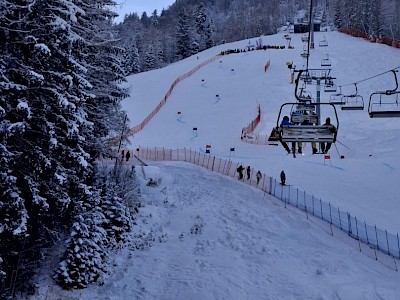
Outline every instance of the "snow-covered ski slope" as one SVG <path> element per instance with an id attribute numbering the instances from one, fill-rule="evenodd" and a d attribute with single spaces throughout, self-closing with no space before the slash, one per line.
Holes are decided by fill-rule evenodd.
<path id="1" fill-rule="evenodd" d="M 321 61 L 328 52 L 332 62 L 331 73 L 337 85 L 347 85 L 342 88 L 343 94 L 353 94 L 356 82 L 360 94 L 364 97 L 365 107 L 364 111 L 342 111 L 337 107 L 340 125 L 337 144 L 330 149 L 331 161 L 324 161 L 323 155 L 312 155 L 309 143 L 304 146 L 305 155 L 294 158 L 286 153 L 282 147 L 245 144 L 240 139 L 241 129 L 256 116 L 257 104 L 261 105 L 262 117 L 257 133 L 268 134 L 276 123 L 280 106 L 287 102 L 294 102 L 294 85 L 290 83 L 290 73 L 285 62 L 292 61 L 300 70 L 306 62 L 300 55 L 305 44 L 301 42 L 302 34 L 291 34 L 294 49 L 257 51 L 226 55 L 201 69 L 177 85 L 167 103 L 143 130 L 130 139 L 132 149 L 137 146 L 152 147 L 204 149 L 206 144 L 211 144 L 211 154 L 223 157 L 230 157 L 230 147 L 235 147 L 234 160 L 259 169 L 269 175 L 278 178 L 281 170 L 285 170 L 288 183 L 317 197 L 355 215 L 358 219 L 394 233 L 400 232 L 399 202 L 400 188 L 400 119 L 371 119 L 366 110 L 371 92 L 393 88 L 395 78 L 389 73 L 364 82 L 364 79 L 383 73 L 400 65 L 400 50 L 349 36 L 336 32 L 315 33 L 315 49 L 311 50 L 310 68 L 320 68 Z M 205 60 L 229 49 L 245 49 L 247 45 L 256 43 L 256 38 L 217 46 L 164 68 L 129 77 L 126 84 L 131 90 L 131 96 L 122 103 L 133 126 L 141 122 L 159 103 L 174 80 Z M 264 45 L 288 45 L 283 33 L 262 38 Z M 322 92 L 321 100 L 328 103 L 331 93 Z M 329 47 L 318 47 L 319 42 L 326 37 Z M 316 86 L 307 86 L 307 90 L 316 96 Z M 264 73 L 264 67 L 268 60 L 272 62 L 268 71 Z M 193 136 L 193 127 L 198 127 L 198 137 Z M 323 110 L 322 119 L 332 115 L 325 115 Z M 177 119 L 178 111 L 182 115 Z"/>
<path id="2" fill-rule="evenodd" d="M 63 291 L 53 284 L 49 276 L 42 281 L 39 295 L 31 299 L 71 299 L 210 300 L 225 299 L 244 300 L 275 299 L 373 300 L 377 299 L 394 300 L 400 299 L 400 273 L 396 271 L 395 261 L 379 253 L 376 262 L 373 250 L 364 244 L 360 254 L 358 242 L 336 228 L 332 237 L 328 223 L 311 217 L 309 221 L 304 213 L 294 208 L 284 208 L 281 201 L 233 179 L 210 172 L 200 167 L 180 162 L 150 162 L 149 166 L 136 169 L 142 187 L 143 205 L 138 214 L 132 236 L 123 249 L 110 258 L 109 273 L 100 285 L 91 285 L 87 289 L 75 291 Z M 212 145 L 211 154 L 228 158 L 230 147 L 235 147 L 234 160 L 250 165 L 278 178 L 281 170 L 285 170 L 288 184 L 304 189 L 371 223 L 394 232 L 399 232 L 399 161 L 397 155 L 400 144 L 400 119 L 370 119 L 366 111 L 340 112 L 340 129 L 338 140 L 351 149 L 338 145 L 338 149 L 345 159 L 341 160 L 335 148 L 331 149 L 332 160 L 324 165 L 323 156 L 312 156 L 309 144 L 304 150 L 306 155 L 295 158 L 286 154 L 282 147 L 251 145 L 240 142 L 240 130 L 255 116 L 257 103 L 261 105 L 263 116 L 258 133 L 269 133 L 275 122 L 280 105 L 286 101 L 293 101 L 293 86 L 289 84 L 289 73 L 285 63 L 291 59 L 298 65 L 302 64 L 300 35 L 292 35 L 295 50 L 269 50 L 225 56 L 200 70 L 177 86 L 167 103 L 158 114 L 142 131 L 131 138 L 131 148 L 138 146 L 203 149 L 207 143 Z M 400 50 L 373 44 L 331 31 L 326 36 L 338 84 L 350 83 L 388 70 L 400 64 Z M 144 73 L 128 78 L 132 96 L 124 101 L 124 106 L 134 126 L 155 108 L 175 79 L 203 61 L 226 49 L 247 47 L 248 40 L 216 47 L 200 54 L 160 70 Z M 366 97 L 375 89 L 383 89 L 391 85 L 391 77 L 383 77 L 376 81 L 360 84 L 360 92 Z M 272 44 L 286 44 L 282 34 L 263 38 L 264 42 Z M 311 63 L 318 65 L 324 53 L 318 48 L 313 50 Z M 161 181 L 157 187 L 146 186 L 149 178 Z M 271 59 L 271 68 L 264 74 L 264 64 Z M 191 132 L 194 126 L 198 127 L 198 137 Z M 316 42 L 323 38 L 323 34 L 316 34 Z M 177 111 L 182 113 L 178 120 Z"/>

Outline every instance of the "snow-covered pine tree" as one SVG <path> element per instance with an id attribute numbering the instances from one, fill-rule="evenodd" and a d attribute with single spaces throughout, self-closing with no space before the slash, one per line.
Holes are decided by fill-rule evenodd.
<path id="1" fill-rule="evenodd" d="M 213 23 L 211 23 L 207 25 L 206 34 L 205 32 L 206 38 L 205 42 L 206 48 L 206 49 L 210 48 L 214 46 L 213 32 L 211 24 Z"/>
<path id="2" fill-rule="evenodd" d="M 206 39 L 206 35 L 207 17 L 206 11 L 204 3 L 200 3 L 199 5 L 195 6 L 193 13 L 194 25 L 195 31 L 197 34 L 197 41 L 199 45 L 199 51 L 206 49 L 206 42 L 205 44 Z M 193 51 L 193 46 L 192 48 L 192 53 Z"/>
<path id="3" fill-rule="evenodd" d="M 107 149 L 106 144 L 120 134 L 124 121 L 125 113 L 122 112 L 120 104 L 122 99 L 127 95 L 128 91 L 120 88 L 117 84 L 124 79 L 123 61 L 121 53 L 125 50 L 121 47 L 117 46 L 117 40 L 116 33 L 112 31 L 112 20 L 116 15 L 111 8 L 116 5 L 115 0 L 102 0 L 99 8 L 99 0 L 87 0 L 82 2 L 82 6 L 85 10 L 85 15 L 77 19 L 74 29 L 81 38 L 77 39 L 72 51 L 77 57 L 82 58 L 81 62 L 82 66 L 87 70 L 86 76 L 90 86 L 84 90 L 88 97 L 86 103 L 88 118 L 93 124 L 93 138 L 86 143 L 91 143 L 92 156 L 97 157 L 103 154 Z"/>
<path id="4" fill-rule="evenodd" d="M 134 74 L 140 73 L 140 62 L 139 53 L 137 47 L 133 44 L 131 44 L 129 48 L 125 48 L 125 51 L 123 55 L 124 59 L 124 67 L 125 75 L 128 76 Z"/>
<path id="5" fill-rule="evenodd" d="M 205 31 L 206 25 L 207 17 L 205 9 L 204 3 L 201 3 L 195 7 L 193 14 L 195 25 L 196 32 L 201 36 L 203 36 Z"/>
<path id="6" fill-rule="evenodd" d="M 123 119 L 125 115 L 121 112 L 120 103 L 124 96 L 124 92 L 115 84 L 123 78 L 120 58 L 122 49 L 115 46 L 116 39 L 111 31 L 109 30 L 114 13 L 106 8 L 114 5 L 115 1 L 101 1 L 105 5 L 100 15 L 96 5 L 97 1 L 93 1 L 86 1 L 85 12 L 86 18 L 79 19 L 80 36 L 84 37 L 84 41 L 78 41 L 76 49 L 80 49 L 80 53 L 86 53 L 85 67 L 91 87 L 85 90 L 91 96 L 87 103 L 91 110 L 88 114 L 88 118 L 94 122 L 94 133 L 90 144 L 94 156 L 104 154 L 104 143 L 110 138 L 121 132 L 121 127 L 125 125 Z M 117 201 L 108 204 L 111 208 L 103 204 L 102 196 L 97 196 L 97 202 L 93 206 L 93 197 L 98 192 L 94 192 L 83 205 L 82 210 L 86 215 L 85 222 L 93 223 L 88 229 L 87 244 L 92 244 L 94 238 L 104 239 L 100 247 L 92 247 L 81 249 L 81 252 L 76 252 L 74 247 L 70 246 L 65 255 L 65 259 L 57 273 L 57 278 L 60 285 L 64 287 L 83 287 L 87 284 L 96 281 L 103 269 L 98 261 L 100 258 L 104 258 L 104 247 L 110 246 L 110 240 L 115 240 L 116 236 L 122 235 L 121 231 L 125 230 L 122 212 L 118 211 L 121 207 Z M 113 213 L 120 222 L 115 225 L 115 232 L 118 224 L 118 234 L 109 230 L 102 232 L 104 228 L 108 229 L 109 219 L 105 214 L 114 209 Z M 76 267 L 73 262 L 74 260 L 89 265 L 98 264 L 94 269 L 80 270 L 80 275 L 76 277 Z M 70 245 L 78 244 L 81 238 L 79 234 L 71 237 Z M 96 261 L 92 262 L 92 257 L 96 257 Z M 118 212 L 122 217 L 118 219 Z"/>
<path id="7" fill-rule="evenodd" d="M 85 288 L 89 284 L 95 282 L 99 277 L 105 273 L 107 269 L 106 265 L 107 257 L 107 235 L 105 231 L 102 227 L 104 218 L 101 214 L 93 212 L 89 212 L 77 217 L 77 220 L 73 223 L 65 259 L 61 262 L 57 271 L 55 277 L 59 285 L 66 289 L 77 288 Z"/>
<path id="8" fill-rule="evenodd" d="M 150 45 L 148 46 L 148 50 L 145 55 L 144 64 L 144 71 L 146 71 L 150 70 L 155 69 L 155 56 L 154 52 L 153 47 L 154 46 Z"/>
<path id="9" fill-rule="evenodd" d="M 102 197 L 101 201 L 100 208 L 103 213 L 105 217 L 105 222 L 102 226 L 106 231 L 109 242 L 108 246 L 112 248 L 117 247 L 119 243 L 125 241 L 125 234 L 129 232 L 132 228 L 133 224 L 133 218 L 132 213 L 126 205 L 124 205 L 123 199 L 117 196 L 115 191 L 112 185 L 105 193 Z"/>
<path id="10" fill-rule="evenodd" d="M 157 27 L 159 26 L 159 19 L 158 14 L 156 8 L 152 13 L 151 18 L 150 16 L 151 22 L 151 26 L 156 28 Z"/>
<path id="11" fill-rule="evenodd" d="M 194 40 L 193 39 L 191 46 L 191 55 L 197 54 L 200 50 L 200 46 L 198 42 Z"/>
<path id="12" fill-rule="evenodd" d="M 371 0 L 370 8 L 369 17 L 370 32 L 367 32 L 370 34 L 374 37 L 379 39 L 383 36 L 385 24 L 383 14 L 383 5 L 382 0 Z"/>
<path id="13" fill-rule="evenodd" d="M 134 216 L 138 211 L 141 205 L 140 198 L 140 188 L 136 176 L 136 169 L 119 164 L 111 171 L 107 167 L 100 170 L 101 175 L 99 181 L 101 182 L 102 190 L 99 198 L 100 202 L 98 206 L 101 212 L 105 217 L 105 222 L 103 226 L 106 230 L 109 241 L 109 246 L 113 248 L 119 245 L 119 243 L 124 241 L 126 233 L 130 232 L 134 222 Z"/>
<path id="14" fill-rule="evenodd" d="M 163 50 L 161 49 L 159 49 L 156 56 L 157 60 L 157 65 L 162 66 L 166 65 L 165 64 L 165 55 Z"/>
<path id="15" fill-rule="evenodd" d="M 190 56 L 191 54 L 191 36 L 190 31 L 189 18 L 187 13 L 185 9 L 183 9 L 180 13 L 177 27 L 176 38 L 176 54 L 179 60 Z"/>
<path id="16" fill-rule="evenodd" d="M 341 8 L 342 4 L 341 1 L 343 0 L 336 0 L 334 7 L 334 24 L 337 29 L 340 29 L 343 25 L 342 15 Z"/>
<path id="17" fill-rule="evenodd" d="M 5 288 L 13 287 L 16 277 L 12 275 L 19 262 L 24 260 L 25 248 L 37 249 L 33 256 L 39 256 L 40 244 L 45 240 L 54 241 L 55 237 L 49 234 L 63 230 L 71 224 L 74 216 L 85 211 L 90 205 L 90 198 L 96 193 L 94 161 L 104 150 L 104 142 L 115 127 L 107 127 L 121 118 L 120 101 L 125 94 L 114 83 L 122 77 L 113 37 L 109 30 L 113 13 L 105 9 L 115 2 L 103 1 L 101 6 L 97 1 L 49 0 L 37 1 L 31 0 L 21 1 L 1 1 L 0 36 L 0 148 L 2 155 L 0 162 L 0 187 L 3 192 L 0 201 L 0 214 L 6 218 L 0 218 L 0 256 L 4 260 L 3 269 L 6 274 Z M 24 274 L 18 273 L 19 282 Z"/>

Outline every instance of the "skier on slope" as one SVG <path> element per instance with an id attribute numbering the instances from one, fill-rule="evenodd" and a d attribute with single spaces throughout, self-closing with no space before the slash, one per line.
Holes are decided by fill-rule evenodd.
<path id="1" fill-rule="evenodd" d="M 259 170 L 256 174 L 257 181 L 257 185 L 258 185 L 262 177 L 262 175 L 260 171 Z"/>
<path id="2" fill-rule="evenodd" d="M 237 169 L 237 171 L 239 174 L 239 179 L 238 177 L 239 181 L 241 179 L 243 179 L 243 174 L 244 168 L 241 164 Z"/>
<path id="3" fill-rule="evenodd" d="M 250 166 L 247 166 L 246 171 L 247 176 L 247 180 L 250 180 L 251 170 Z"/>
<path id="4" fill-rule="evenodd" d="M 286 177 L 285 172 L 282 170 L 280 174 L 281 184 L 284 185 L 285 185 Z"/>

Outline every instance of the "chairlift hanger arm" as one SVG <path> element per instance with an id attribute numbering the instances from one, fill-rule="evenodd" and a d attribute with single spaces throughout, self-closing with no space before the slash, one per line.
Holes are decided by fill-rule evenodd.
<path id="1" fill-rule="evenodd" d="M 299 96 L 297 95 L 298 87 L 301 75 L 302 74 L 304 70 L 300 70 L 299 69 L 297 78 L 295 82 L 296 83 L 295 88 L 295 92 L 294 90 L 295 98 L 298 99 L 296 100 L 300 102 L 301 100 Z M 282 110 L 282 107 L 281 108 Z"/>
<path id="2" fill-rule="evenodd" d="M 351 95 L 351 97 L 356 97 L 358 94 L 358 90 L 357 83 L 354 83 L 355 89 L 355 94 Z"/>
<path id="3" fill-rule="evenodd" d="M 400 68 L 400 66 L 399 66 L 387 71 L 383 72 L 379 74 L 360 80 L 355 83 L 342 84 L 340 87 L 348 86 L 350 85 L 357 84 L 373 79 L 386 74 L 390 72 L 392 72 L 394 74 L 396 83 L 396 91 L 398 87 L 397 80 L 396 71 L 397 73 Z"/>
<path id="4" fill-rule="evenodd" d="M 394 89 L 385 91 L 388 93 L 390 91 L 390 92 L 394 92 L 397 91 L 398 87 L 398 83 L 397 74 L 395 74 L 399 71 L 397 70 L 391 70 L 394 76 L 395 80 L 396 87 Z"/>

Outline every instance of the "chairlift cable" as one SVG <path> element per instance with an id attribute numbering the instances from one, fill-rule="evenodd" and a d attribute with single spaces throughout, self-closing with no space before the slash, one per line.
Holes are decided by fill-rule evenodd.
<path id="1" fill-rule="evenodd" d="M 375 78 L 386 74 L 394 71 L 400 69 L 400 66 L 399 66 L 392 69 L 381 73 L 364 79 L 358 81 L 353 83 L 344 84 L 337 87 L 343 87 L 352 85 L 356 85 L 362 82 L 364 82 Z"/>

